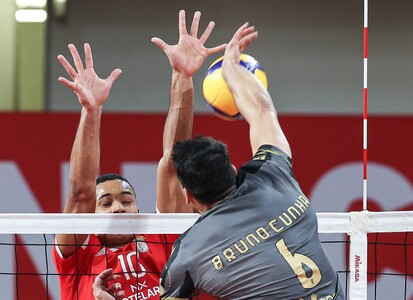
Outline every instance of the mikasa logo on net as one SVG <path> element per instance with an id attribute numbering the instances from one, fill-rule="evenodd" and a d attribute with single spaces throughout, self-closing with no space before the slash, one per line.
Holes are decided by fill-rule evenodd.
<path id="1" fill-rule="evenodd" d="M 361 259 L 359 255 L 355 255 L 355 273 L 354 278 L 355 282 L 358 282 L 359 281 L 360 273 L 360 265 L 362 264 Z"/>

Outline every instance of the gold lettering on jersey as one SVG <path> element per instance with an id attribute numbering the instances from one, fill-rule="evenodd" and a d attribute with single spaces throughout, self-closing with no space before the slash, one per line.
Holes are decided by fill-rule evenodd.
<path id="1" fill-rule="evenodd" d="M 287 211 L 291 217 L 295 220 L 297 220 L 300 215 L 301 215 L 299 211 L 293 206 L 290 206 L 287 210 Z"/>
<path id="2" fill-rule="evenodd" d="M 223 264 L 221 259 L 219 255 L 217 255 L 213 257 L 211 261 L 214 266 L 215 269 L 218 270 L 222 269 L 224 265 Z"/>
<path id="3" fill-rule="evenodd" d="M 258 245 L 260 242 L 260 240 L 252 233 L 248 235 L 245 238 L 250 245 L 252 246 L 256 246 L 256 244 L 251 240 L 254 240 Z"/>
<path id="4" fill-rule="evenodd" d="M 270 235 L 268 231 L 263 227 L 261 227 L 256 230 L 257 235 L 263 240 L 264 240 L 270 237 Z"/>
<path id="5" fill-rule="evenodd" d="M 266 160 L 266 155 L 256 155 L 251 159 L 254 160 Z"/>
<path id="6" fill-rule="evenodd" d="M 298 197 L 298 201 L 299 201 L 307 207 L 309 207 L 310 203 L 308 199 L 308 198 L 303 195 L 301 195 Z"/>
<path id="7" fill-rule="evenodd" d="M 303 203 L 298 200 L 298 201 L 295 202 L 295 206 L 303 213 L 307 209 L 308 205 L 303 204 Z"/>
<path id="8" fill-rule="evenodd" d="M 230 248 L 228 248 L 223 251 L 223 254 L 227 261 L 230 262 L 236 259 L 235 252 Z"/>
<path id="9" fill-rule="evenodd" d="M 284 224 L 285 225 L 288 227 L 289 226 L 292 224 L 292 221 L 290 217 L 284 212 L 283 214 L 279 216 L 280 219 Z"/>
<path id="10" fill-rule="evenodd" d="M 278 217 L 271 220 L 264 225 L 259 227 L 253 232 L 248 234 L 233 244 L 229 246 L 219 254 L 215 255 L 211 260 L 212 265 L 214 266 L 215 270 L 221 270 L 224 266 L 224 262 L 230 263 L 237 259 L 240 255 L 244 255 L 259 244 L 274 235 L 281 232 L 289 227 L 299 220 L 303 216 L 310 204 L 309 200 L 304 195 L 300 195 L 295 202 L 279 215 Z"/>
<path id="11" fill-rule="evenodd" d="M 249 249 L 249 248 L 246 243 L 242 240 L 239 240 L 239 243 L 242 244 L 242 250 L 241 247 L 236 243 L 234 243 L 234 246 L 239 253 L 242 254 L 248 251 Z"/>
<path id="12" fill-rule="evenodd" d="M 272 154 L 276 156 L 280 156 L 280 153 L 277 151 L 272 150 L 268 149 L 262 149 L 258 151 L 257 151 L 255 155 L 252 159 L 253 160 L 266 160 L 267 153 L 268 154 Z"/>
<path id="13" fill-rule="evenodd" d="M 269 224 L 269 225 L 271 228 L 272 229 L 277 233 L 283 230 L 285 228 L 282 226 L 279 228 L 278 228 L 273 224 L 277 222 L 277 221 L 278 220 L 274 219 L 270 221 Z"/>

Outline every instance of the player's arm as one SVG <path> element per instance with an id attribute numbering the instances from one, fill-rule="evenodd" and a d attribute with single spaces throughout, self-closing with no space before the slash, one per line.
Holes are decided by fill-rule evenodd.
<path id="1" fill-rule="evenodd" d="M 103 103 L 107 100 L 112 85 L 121 73 L 120 69 L 115 69 L 107 79 L 100 79 L 94 71 L 92 53 L 89 44 L 84 45 L 86 67 L 84 67 L 82 61 L 78 52 L 74 45 L 70 44 L 69 49 L 72 55 L 75 67 L 74 69 L 63 55 L 59 55 L 58 59 L 66 70 L 72 81 L 59 76 L 59 81 L 76 93 L 79 101 L 82 105 L 81 116 L 70 158 L 69 181 L 69 189 L 63 213 L 94 213 L 96 204 L 96 186 L 95 181 L 98 173 L 100 157 L 100 149 L 99 136 L 102 107 Z M 78 246 L 82 245 L 88 235 L 81 235 L 59 234 L 56 238 L 61 253 L 64 257 L 68 257 L 75 251 Z"/>
<path id="2" fill-rule="evenodd" d="M 210 55 L 221 51 L 225 48 L 225 44 L 211 48 L 205 48 L 204 44 L 210 36 L 215 24 L 211 21 L 200 38 L 197 37 L 201 12 L 195 12 L 189 34 L 186 27 L 185 11 L 181 10 L 179 13 L 179 42 L 175 45 L 169 45 L 159 38 L 152 38 L 152 42 L 164 51 L 167 56 L 172 68 L 172 80 L 168 115 L 165 124 L 163 138 L 163 155 L 158 164 L 157 177 L 157 207 L 160 212 L 192 212 L 192 208 L 186 204 L 185 197 L 173 166 L 172 157 L 172 148 L 176 141 L 183 140 L 191 138 L 193 119 L 193 96 L 194 94 L 192 76 L 199 70 L 206 58 Z"/>
<path id="3" fill-rule="evenodd" d="M 166 300 L 190 299 L 194 291 L 194 283 L 192 278 L 186 266 L 185 260 L 189 259 L 186 254 L 182 249 L 180 239 L 174 244 L 174 248 L 170 257 L 161 274 L 160 279 L 161 299 Z"/>
<path id="4" fill-rule="evenodd" d="M 263 85 L 247 70 L 239 64 L 241 52 L 259 35 L 252 26 L 249 27 L 247 23 L 238 29 L 229 43 L 226 49 L 222 69 L 223 75 L 232 93 L 240 113 L 249 124 L 250 128 L 250 140 L 253 154 L 255 153 L 261 145 L 266 144 L 274 145 L 285 152 L 291 158 L 291 150 L 288 142 L 282 130 L 277 117 L 277 113 L 275 109 L 270 95 Z"/>
<path id="5" fill-rule="evenodd" d="M 163 138 L 163 155 L 159 162 L 157 172 L 157 209 L 161 212 L 190 212 L 193 210 L 186 203 L 182 188 L 176 174 L 172 161 L 172 147 L 177 140 L 189 139 L 191 137 L 193 118 L 193 89 L 192 78 L 185 75 L 174 70 L 172 76 L 172 83 L 171 87 L 169 109 L 164 129 Z"/>

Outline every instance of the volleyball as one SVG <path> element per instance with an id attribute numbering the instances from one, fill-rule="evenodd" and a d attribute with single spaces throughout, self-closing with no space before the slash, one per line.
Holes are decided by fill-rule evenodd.
<path id="1" fill-rule="evenodd" d="M 225 120 L 232 120 L 241 119 L 242 117 L 237 108 L 234 99 L 222 75 L 222 68 L 223 56 L 213 62 L 209 67 L 204 78 L 203 85 L 203 95 L 208 107 L 212 110 L 215 115 Z M 253 57 L 247 54 L 241 54 L 240 61 L 240 65 L 244 67 L 253 74 L 264 86 L 266 89 L 268 86 L 267 77 L 265 72 L 261 67 L 258 61 Z"/>

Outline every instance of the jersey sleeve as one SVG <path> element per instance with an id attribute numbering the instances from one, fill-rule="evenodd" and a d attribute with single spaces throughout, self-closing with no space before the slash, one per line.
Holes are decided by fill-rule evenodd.
<path id="1" fill-rule="evenodd" d="M 238 176 L 238 185 L 244 181 L 246 174 L 253 174 L 259 171 L 261 167 L 264 163 L 268 163 L 272 165 L 276 169 L 284 173 L 287 173 L 293 177 L 294 177 L 292 170 L 292 159 L 280 149 L 274 146 L 270 145 L 261 145 L 250 161 L 245 164 L 239 169 Z"/>
<path id="2" fill-rule="evenodd" d="M 57 242 L 54 246 L 52 250 L 52 254 L 56 269 L 59 274 L 73 274 L 80 273 L 88 255 L 88 253 L 94 245 L 89 245 L 91 236 L 89 235 L 85 241 L 82 246 L 78 247 L 77 249 L 73 254 L 66 258 L 62 255 L 59 248 Z"/>
<path id="3" fill-rule="evenodd" d="M 190 299 L 194 291 L 194 283 L 188 271 L 186 264 L 184 260 L 185 255 L 184 251 L 181 246 L 180 239 L 174 245 L 171 256 L 169 260 L 163 270 L 160 281 L 161 293 L 161 299 L 170 300 L 186 299 Z"/>

